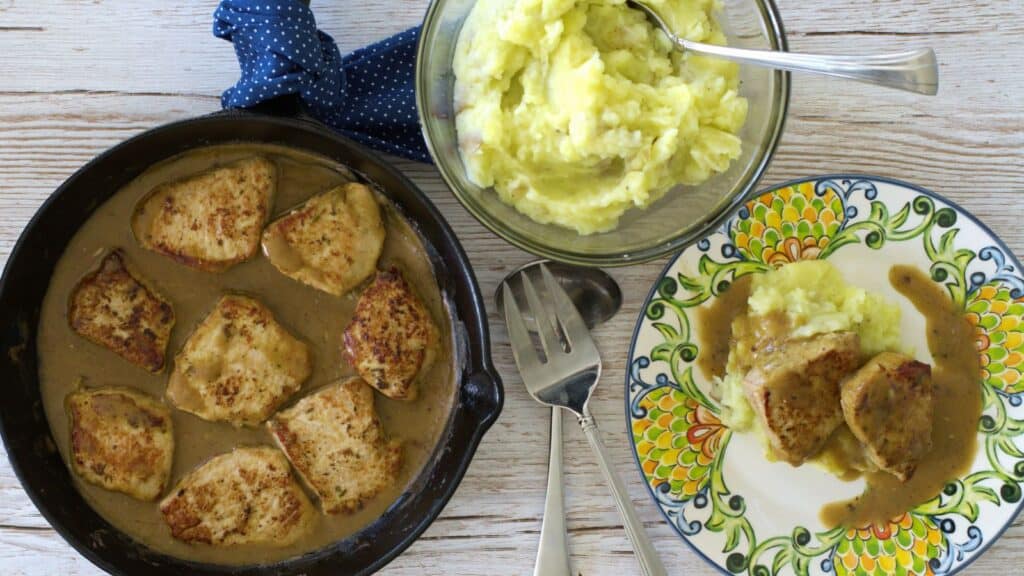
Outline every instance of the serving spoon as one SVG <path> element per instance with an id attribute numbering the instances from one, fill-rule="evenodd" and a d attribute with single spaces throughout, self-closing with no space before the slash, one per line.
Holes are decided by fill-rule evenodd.
<path id="1" fill-rule="evenodd" d="M 600 469 L 610 489 L 643 576 L 667 576 L 667 572 L 638 517 L 624 484 L 613 466 L 589 405 L 594 388 L 600 380 L 602 364 L 599 352 L 581 316 L 569 297 L 544 265 L 539 265 L 543 280 L 536 289 L 529 276 L 523 275 L 522 280 L 528 308 L 536 323 L 543 355 L 538 349 L 526 325 L 522 309 L 511 294 L 511 289 L 505 284 L 504 312 L 514 359 L 527 390 L 534 399 L 550 406 L 564 408 L 576 415 L 583 431 L 597 458 Z"/>
<path id="2" fill-rule="evenodd" d="M 543 281 L 540 265 L 545 265 L 568 295 L 579 312 L 588 328 L 593 328 L 611 319 L 618 311 L 622 303 L 621 289 L 612 277 L 600 269 L 574 266 L 543 259 L 530 262 L 509 273 L 495 292 L 495 300 L 498 310 L 504 310 L 504 297 L 506 285 L 511 291 L 512 297 L 526 302 L 522 279 L 523 275 L 529 275 L 535 284 Z M 565 521 L 562 447 L 563 443 L 562 420 L 559 407 L 551 407 L 548 477 L 540 538 L 533 576 L 572 576 Z M 539 334 L 533 313 L 523 310 L 524 321 L 532 332 Z"/>
<path id="3" fill-rule="evenodd" d="M 936 95 L 938 87 L 938 71 L 934 51 L 929 48 L 905 52 L 867 56 L 839 56 L 795 53 L 737 48 L 691 41 L 675 34 L 664 20 L 650 7 L 634 0 L 627 0 L 626 4 L 645 13 L 648 19 L 667 36 L 680 51 L 721 58 L 735 62 L 783 70 L 812 73 L 845 78 L 920 94 Z"/>

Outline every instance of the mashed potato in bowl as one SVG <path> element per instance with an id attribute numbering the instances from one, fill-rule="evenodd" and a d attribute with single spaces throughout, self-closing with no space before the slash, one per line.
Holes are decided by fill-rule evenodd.
<path id="1" fill-rule="evenodd" d="M 626 7 L 623 0 L 478 0 L 463 26 L 454 57 L 456 125 L 461 153 L 470 179 L 480 187 L 493 187 L 501 199 L 536 221 L 556 224 L 586 234 L 612 230 L 627 209 L 648 206 L 677 184 L 695 185 L 726 169 L 740 154 L 741 140 L 736 136 L 746 117 L 747 101 L 738 95 L 738 68 L 734 63 L 675 52 L 668 40 L 648 23 L 643 13 Z M 715 0 L 647 0 L 678 34 L 693 40 L 723 44 L 726 39 L 712 16 Z"/>

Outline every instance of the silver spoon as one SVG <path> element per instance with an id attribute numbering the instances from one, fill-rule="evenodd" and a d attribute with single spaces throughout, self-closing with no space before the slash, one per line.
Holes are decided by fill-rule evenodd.
<path id="1" fill-rule="evenodd" d="M 540 403 L 569 410 L 575 415 L 596 457 L 601 471 L 609 487 L 642 573 L 646 576 L 667 576 L 667 572 L 645 531 L 623 482 L 612 463 L 589 405 L 594 389 L 600 380 L 602 365 L 600 354 L 586 325 L 572 301 L 545 266 L 540 265 L 543 282 L 535 286 L 528 275 L 521 275 L 528 307 L 536 321 L 541 347 L 536 345 L 527 326 L 520 306 L 509 287 L 505 286 L 504 310 L 510 343 L 517 368 L 530 395 Z"/>
<path id="2" fill-rule="evenodd" d="M 618 285 L 612 277 L 600 269 L 579 267 L 546 260 L 538 260 L 526 264 L 508 274 L 495 293 L 495 300 L 498 310 L 504 310 L 504 286 L 508 285 L 512 289 L 513 297 L 522 302 L 526 301 L 521 274 L 528 274 L 535 284 L 543 282 L 539 265 L 544 263 L 562 288 L 566 291 L 589 328 L 593 328 L 607 321 L 617 313 L 622 303 L 622 294 Z M 562 421 L 559 409 L 553 407 L 551 411 L 548 479 L 538 552 L 533 576 L 571 576 L 570 557 L 568 547 L 563 494 Z M 527 325 L 533 333 L 537 333 L 536 321 L 531 314 L 524 314 Z"/>
<path id="3" fill-rule="evenodd" d="M 525 299 L 521 281 L 509 282 L 523 272 L 530 273 L 532 279 L 540 279 L 540 265 L 544 263 L 576 306 L 588 327 L 591 329 L 611 319 L 620 309 L 622 302 L 621 290 L 614 278 L 599 268 L 575 266 L 545 259 L 539 259 L 520 266 L 506 276 L 503 283 L 509 283 L 518 299 Z M 494 297 L 498 310 L 503 310 L 503 289 L 500 283 Z M 531 313 L 524 312 L 529 327 L 535 322 Z"/>
<path id="4" fill-rule="evenodd" d="M 671 31 L 666 22 L 650 7 L 634 0 L 626 0 L 629 6 L 644 12 L 649 20 L 657 27 L 682 51 L 717 57 L 732 61 L 783 70 L 813 73 L 846 78 L 877 85 L 928 95 L 936 95 L 938 87 L 938 71 L 934 52 L 931 48 L 905 52 L 867 56 L 838 56 L 807 54 L 796 54 L 787 52 L 745 49 L 696 42 L 680 37 Z"/>

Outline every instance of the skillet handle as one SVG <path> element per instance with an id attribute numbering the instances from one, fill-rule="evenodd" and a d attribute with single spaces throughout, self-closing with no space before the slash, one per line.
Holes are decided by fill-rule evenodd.
<path id="1" fill-rule="evenodd" d="M 211 117 L 244 115 L 255 114 L 292 119 L 310 124 L 318 128 L 326 127 L 306 111 L 299 96 L 294 93 L 277 97 L 247 108 L 235 108 L 223 109 L 207 114 Z"/>
<path id="2" fill-rule="evenodd" d="M 477 417 L 481 430 L 486 430 L 496 420 L 502 409 L 504 394 L 502 380 L 492 368 L 487 367 L 471 374 L 463 381 L 460 397 L 460 402 L 472 413 Z"/>
<path id="3" fill-rule="evenodd" d="M 318 123 L 313 117 L 306 112 L 298 94 L 286 94 L 260 103 L 250 107 L 247 110 L 258 113 L 280 117 L 301 119 L 313 122 Z"/>
<path id="4" fill-rule="evenodd" d="M 278 117 L 291 118 L 308 121 L 322 127 L 322 124 L 306 111 L 298 94 L 287 94 L 259 103 L 244 110 Z M 228 113 L 238 113 L 238 110 L 222 110 L 211 114 L 216 115 Z M 302 3 L 309 7 L 310 0 L 298 0 Z"/>

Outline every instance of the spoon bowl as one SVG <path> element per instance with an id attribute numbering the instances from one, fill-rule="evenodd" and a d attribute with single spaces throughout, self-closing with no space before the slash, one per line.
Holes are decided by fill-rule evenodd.
<path id="1" fill-rule="evenodd" d="M 504 310 L 504 286 L 508 285 L 518 300 L 524 303 L 526 297 L 523 291 L 523 284 L 520 279 L 523 274 L 528 274 L 537 282 L 541 277 L 540 266 L 545 265 L 576 307 L 588 328 L 592 329 L 609 320 L 617 313 L 622 304 L 622 293 L 617 281 L 606 272 L 598 268 L 577 266 L 540 258 L 525 264 L 510 272 L 498 287 L 494 296 L 497 309 Z M 531 311 L 523 310 L 524 319 L 531 328 L 536 325 Z"/>

